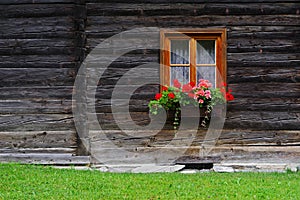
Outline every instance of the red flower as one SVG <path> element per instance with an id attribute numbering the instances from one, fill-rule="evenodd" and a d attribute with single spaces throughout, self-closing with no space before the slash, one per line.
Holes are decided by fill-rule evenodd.
<path id="1" fill-rule="evenodd" d="M 164 86 L 162 86 L 162 91 L 167 91 L 168 89 L 168 87 Z"/>
<path id="2" fill-rule="evenodd" d="M 155 99 L 158 100 L 162 97 L 162 94 L 161 93 L 157 93 L 155 96 Z"/>
<path id="3" fill-rule="evenodd" d="M 169 93 L 168 96 L 170 99 L 174 99 L 175 98 L 175 94 L 173 93 Z"/>
<path id="4" fill-rule="evenodd" d="M 226 93 L 226 99 L 227 101 L 231 101 L 234 100 L 234 96 L 230 93 Z"/>
<path id="5" fill-rule="evenodd" d="M 193 87 L 189 84 L 185 84 L 184 86 L 183 84 L 182 91 L 182 92 L 186 92 L 187 93 L 191 91 Z"/>
<path id="6" fill-rule="evenodd" d="M 223 81 L 222 86 L 226 87 L 228 85 L 224 82 Z"/>
<path id="7" fill-rule="evenodd" d="M 174 79 L 173 82 L 174 87 L 179 88 L 181 88 L 181 86 L 180 82 L 176 79 Z"/>

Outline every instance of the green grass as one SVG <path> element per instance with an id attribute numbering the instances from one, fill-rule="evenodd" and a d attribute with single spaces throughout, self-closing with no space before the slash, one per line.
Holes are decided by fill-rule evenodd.
<path id="1" fill-rule="evenodd" d="M 9 164 L 0 164 L 0 199 L 101 199 L 171 199 L 237 199 L 241 200 L 246 199 L 300 199 L 300 173 L 209 173 L 190 174 L 170 173 L 142 174 L 114 173 L 102 173 L 98 171 L 84 171 L 69 169 L 54 169 L 49 167 L 29 165 Z"/>

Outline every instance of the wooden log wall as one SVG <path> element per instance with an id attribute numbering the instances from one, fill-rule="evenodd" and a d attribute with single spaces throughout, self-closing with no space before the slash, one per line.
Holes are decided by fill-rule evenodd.
<path id="1" fill-rule="evenodd" d="M 106 0 L 1 0 L 0 7 L 0 152 L 30 151 L 75 153 L 79 143 L 74 125 L 71 106 L 72 102 L 72 90 L 78 68 L 85 57 L 94 47 L 105 39 L 123 31 L 141 27 L 178 28 L 197 28 L 226 27 L 228 44 L 227 53 L 228 82 L 236 99 L 229 103 L 225 127 L 218 144 L 223 145 L 299 145 L 300 141 L 300 54 L 299 50 L 300 42 L 300 2 L 295 0 L 218 0 Z M 128 143 L 129 139 L 118 130 L 111 113 L 111 106 L 124 104 L 121 98 L 111 104 L 110 99 L 112 90 L 120 77 L 133 67 L 151 62 L 159 62 L 159 50 L 144 49 L 130 52 L 122 56 L 111 64 L 100 81 L 96 96 L 96 107 L 99 122 L 107 131 L 108 136 L 115 139 L 120 145 Z M 158 85 L 149 85 L 137 90 L 131 100 L 131 115 L 137 124 L 147 124 L 149 120 L 147 104 L 158 90 Z M 170 134 L 131 140 L 136 146 L 145 147 L 164 145 L 168 142 Z M 154 68 L 151 73 L 141 74 L 145 79 L 159 78 L 159 68 Z M 203 136 L 203 132 L 199 131 L 198 140 Z M 130 79 L 127 84 L 133 84 Z"/>
<path id="2" fill-rule="evenodd" d="M 85 6 L 82 1 L 66 0 L 1 0 L 0 5 L 0 127 L 0 152 L 11 153 L 60 153 L 75 154 L 78 142 L 72 114 L 72 90 L 78 67 L 83 59 L 84 53 L 84 34 Z"/>
<path id="3" fill-rule="evenodd" d="M 300 6 L 299 1 L 289 0 L 245 0 L 241 1 L 225 0 L 215 1 L 197 0 L 177 0 L 173 1 L 163 0 L 137 0 L 133 1 L 109 0 L 87 0 L 87 22 L 86 26 L 87 44 L 87 54 L 94 47 L 105 39 L 123 31 L 141 27 L 178 28 L 196 28 L 227 27 L 227 69 L 228 85 L 234 91 L 235 101 L 229 102 L 225 128 L 217 144 L 226 145 L 299 145 L 300 119 L 300 40 L 298 36 L 300 32 Z M 116 100 L 111 104 L 110 96 L 118 79 L 129 69 L 148 62 L 159 62 L 159 52 L 147 49 L 128 53 L 122 56 L 115 62 L 111 64 L 100 84 L 96 96 L 98 100 L 96 105 L 98 113 L 98 118 L 102 127 L 108 130 L 107 137 L 116 140 L 116 144 L 124 147 L 133 143 L 139 147 L 164 145 L 169 142 L 169 134 L 159 134 L 151 138 L 144 137 L 139 141 L 129 137 L 120 132 L 110 112 L 110 106 L 123 105 L 122 99 Z M 150 85 L 136 91 L 131 100 L 131 116 L 136 123 L 142 125 L 148 123 L 147 104 L 158 90 L 157 86 Z M 142 74 L 145 79 L 159 76 L 159 68 L 152 69 L 152 73 Z M 197 137 L 204 139 L 201 131 Z M 124 124 L 128 123 L 125 119 Z"/>

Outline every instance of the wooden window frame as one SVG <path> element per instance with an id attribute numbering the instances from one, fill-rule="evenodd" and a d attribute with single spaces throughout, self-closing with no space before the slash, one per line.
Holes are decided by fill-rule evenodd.
<path id="1" fill-rule="evenodd" d="M 216 87 L 221 87 L 222 83 L 226 83 L 227 61 L 226 57 L 227 53 L 226 51 L 227 47 L 226 28 L 205 28 L 201 29 L 187 29 L 161 30 L 160 33 L 160 80 L 161 88 L 165 85 L 169 85 L 170 81 L 170 69 L 171 65 L 170 60 L 170 39 L 191 39 L 190 50 L 190 64 L 186 65 L 190 67 L 190 81 L 196 82 L 196 67 L 202 65 L 196 64 L 196 40 L 216 40 L 216 60 L 214 65 L 219 70 L 219 75 L 220 76 L 216 75 Z M 204 65 L 207 66 L 207 64 Z"/>

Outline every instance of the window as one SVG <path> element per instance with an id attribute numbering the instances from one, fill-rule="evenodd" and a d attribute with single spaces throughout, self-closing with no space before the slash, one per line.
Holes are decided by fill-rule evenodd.
<path id="1" fill-rule="evenodd" d="M 161 66 L 160 73 L 161 85 L 172 85 L 174 79 L 178 80 L 182 83 L 194 82 L 195 84 L 200 79 L 207 79 L 212 83 L 214 87 L 220 87 L 222 82 L 226 82 L 226 28 L 217 28 L 215 29 L 204 29 L 182 30 L 162 30 L 160 34 L 161 44 Z"/>

